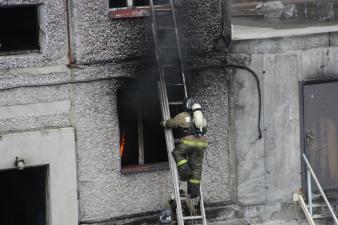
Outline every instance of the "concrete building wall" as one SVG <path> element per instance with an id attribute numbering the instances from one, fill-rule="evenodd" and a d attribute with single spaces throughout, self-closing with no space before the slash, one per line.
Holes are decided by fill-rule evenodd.
<path id="1" fill-rule="evenodd" d="M 136 60 L 142 58 L 154 59 L 154 54 L 153 50 L 154 44 L 153 36 L 151 28 L 151 17 L 144 17 L 120 19 L 111 19 L 108 17 L 109 9 L 108 0 L 101 0 L 93 2 L 89 0 L 78 0 L 76 1 L 70 1 L 71 14 L 72 22 L 73 52 L 75 60 L 78 64 L 86 63 L 109 62 L 116 62 L 132 60 Z M 177 8 L 177 17 L 180 33 L 181 43 L 184 47 L 186 56 L 191 56 L 192 52 L 199 54 L 213 49 L 215 39 L 219 38 L 222 32 L 222 13 L 219 0 L 200 1 L 194 0 L 192 1 L 175 1 Z"/>
<path id="2" fill-rule="evenodd" d="M 338 77 L 337 70 L 337 57 L 338 53 L 337 38 L 337 33 L 322 33 L 324 34 L 309 35 L 269 39 L 244 40 L 235 42 L 234 46 L 234 59 L 248 65 L 256 71 L 261 84 L 262 98 L 262 116 L 261 125 L 263 133 L 263 139 L 257 139 L 257 116 L 258 96 L 255 81 L 247 72 L 237 71 L 233 76 L 235 124 L 235 144 L 238 166 L 238 202 L 243 206 L 247 217 L 259 217 L 266 219 L 282 217 L 295 217 L 293 210 L 285 214 L 281 213 L 292 201 L 292 193 L 297 191 L 302 187 L 301 176 L 300 119 L 299 81 L 332 79 Z"/>
<path id="3" fill-rule="evenodd" d="M 110 61 L 123 61 L 139 59 L 141 57 L 152 55 L 154 54 L 151 50 L 153 37 L 152 35 L 150 23 L 151 22 L 150 17 L 146 17 L 119 19 L 110 19 L 108 15 L 109 11 L 109 1 L 107 0 L 92 1 L 88 0 L 77 0 L 75 1 L 70 1 L 70 5 L 72 14 L 72 34 L 73 40 L 72 45 L 74 49 L 74 55 L 76 63 L 92 63 Z"/>
<path id="4" fill-rule="evenodd" d="M 168 170 L 164 170 L 126 175 L 120 172 L 121 168 L 119 153 L 119 138 L 118 115 L 116 105 L 116 91 L 121 80 L 118 78 L 108 82 L 99 82 L 91 84 L 83 84 L 74 86 L 74 113 L 77 136 L 80 204 L 81 220 L 87 221 L 158 210 L 164 207 L 171 194 L 171 178 Z M 210 137 L 211 145 L 208 149 L 206 159 L 204 163 L 203 181 L 204 195 L 207 203 L 212 203 L 230 201 L 233 194 L 232 186 L 234 179 L 231 168 L 229 148 L 227 141 L 227 86 L 224 71 L 215 71 L 215 73 L 207 72 L 199 74 L 197 89 L 192 88 L 206 110 L 206 114 L 210 124 Z M 77 69 L 76 76 L 83 77 L 86 71 Z M 216 97 L 212 103 L 208 103 L 208 97 Z M 96 74 L 103 69 L 98 68 Z"/>
<path id="5" fill-rule="evenodd" d="M 1 92 L 1 105 L 0 110 L 1 134 L 34 131 L 43 131 L 53 128 L 74 127 L 77 153 L 77 172 L 80 215 L 80 221 L 101 220 L 119 216 L 159 210 L 164 207 L 171 194 L 171 179 L 168 170 L 163 170 L 125 175 L 120 172 L 121 168 L 119 153 L 119 134 L 118 117 L 116 103 L 116 91 L 121 82 L 122 76 L 127 77 L 129 72 L 118 66 L 108 65 L 95 68 L 91 67 L 71 70 L 64 66 L 20 69 L 1 71 L 1 75 L 7 86 L 24 84 L 27 80 L 31 83 L 46 83 L 57 80 L 57 82 L 70 80 L 70 76 L 78 80 L 91 76 L 116 78 L 109 81 L 102 81 L 85 84 L 62 85 L 58 86 L 33 88 L 22 88 Z M 205 108 L 210 127 L 209 135 L 211 144 L 206 154 L 206 159 L 204 163 L 203 182 L 205 201 L 211 203 L 230 201 L 233 195 L 234 170 L 227 139 L 228 132 L 227 103 L 227 85 L 224 70 L 202 72 L 195 76 L 196 86 L 191 90 Z M 209 103 L 207 98 L 214 98 L 213 102 Z M 36 74 L 30 74 L 31 69 Z M 110 71 L 115 71 L 114 76 Z"/>
<path id="6" fill-rule="evenodd" d="M 65 169 L 65 173 L 77 174 L 79 217 L 80 222 L 102 221 L 121 216 L 159 210 L 165 205 L 171 193 L 171 180 L 168 170 L 162 170 L 125 175 L 120 172 L 121 168 L 119 153 L 119 128 L 116 101 L 117 89 L 126 78 L 134 78 L 139 75 L 144 62 L 154 62 L 153 41 L 148 17 L 142 18 L 111 20 L 108 16 L 108 1 L 88 1 L 84 0 L 70 1 L 13 1 L 0 4 L 10 5 L 15 4 L 40 4 L 41 13 L 40 24 L 42 32 L 41 39 L 41 53 L 24 55 L 0 56 L 0 89 L 20 85 L 45 84 L 93 79 L 110 78 L 95 82 L 19 88 L 0 92 L 0 135 L 22 133 L 33 141 L 35 137 L 27 134 L 31 132 L 42 132 L 52 129 L 65 129 L 71 133 L 75 142 L 76 168 Z M 191 91 L 206 109 L 208 120 L 210 124 L 210 145 L 204 165 L 203 184 L 206 203 L 223 203 L 232 200 L 234 195 L 235 170 L 230 147 L 228 143 L 228 85 L 224 69 L 223 70 L 203 71 L 194 74 L 194 83 L 191 87 Z M 195 43 L 184 51 L 191 58 L 203 61 L 208 58 L 201 53 L 212 49 L 215 40 L 221 32 L 221 18 L 218 0 L 194 2 L 193 7 L 184 1 L 178 4 L 183 13 L 182 20 L 188 27 L 193 26 L 188 31 L 181 27 L 183 42 L 188 43 Z M 70 51 L 77 64 L 68 67 L 67 7 L 70 11 Z M 214 98 L 213 102 L 209 103 L 206 98 Z M 205 10 L 211 13 L 205 14 Z"/>

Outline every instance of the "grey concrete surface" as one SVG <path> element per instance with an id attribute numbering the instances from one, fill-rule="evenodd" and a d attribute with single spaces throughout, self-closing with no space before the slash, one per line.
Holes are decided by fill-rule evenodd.
<path id="1" fill-rule="evenodd" d="M 74 56 L 77 63 L 89 63 L 107 61 L 123 61 L 143 57 L 154 57 L 153 48 L 154 48 L 152 31 L 151 30 L 151 17 L 146 17 L 125 19 L 110 19 L 108 16 L 109 10 L 108 1 L 102 0 L 93 2 L 89 0 L 80 0 L 72 4 L 73 25 L 72 34 L 75 41 L 74 46 Z M 222 31 L 221 22 L 221 15 L 218 0 L 202 1 L 177 1 L 177 18 L 180 25 L 179 33 L 182 40 L 181 44 L 185 49 L 185 55 L 189 56 L 193 53 L 201 53 L 213 48 L 215 38 L 219 38 Z M 205 14 L 206 10 L 209 14 Z"/>
<path id="2" fill-rule="evenodd" d="M 303 26 L 292 26 L 292 24 L 287 24 L 283 27 L 275 27 L 272 25 L 263 26 L 259 23 L 251 25 L 243 23 L 242 25 L 236 24 L 233 27 L 233 40 L 245 40 L 254 39 L 271 38 L 282 37 L 293 36 L 297 35 L 302 36 L 309 34 L 320 33 L 325 33 L 334 32 L 338 31 L 337 22 L 332 22 L 327 24 L 325 23 L 318 24 L 308 23 Z"/>
<path id="3" fill-rule="evenodd" d="M 337 47 L 331 45 L 328 39 L 335 40 L 330 34 L 317 35 L 304 37 L 303 41 L 297 37 L 291 38 L 290 43 L 285 39 L 245 41 L 239 41 L 234 44 L 244 51 L 244 47 L 250 50 L 245 55 L 241 50 L 235 54 L 234 58 L 240 59 L 256 71 L 261 82 L 262 96 L 262 120 L 261 125 L 264 132 L 262 140 L 256 140 L 255 126 L 257 122 L 257 90 L 253 78 L 246 72 L 238 70 L 234 76 L 235 138 L 235 145 L 238 163 L 238 199 L 243 208 L 246 217 L 250 218 L 259 217 L 264 221 L 273 219 L 278 214 L 283 215 L 278 219 L 287 218 L 292 219 L 292 214 L 287 212 L 283 204 L 292 202 L 292 193 L 301 188 L 300 127 L 300 111 L 299 82 L 313 79 L 320 80 L 338 78 L 336 61 L 337 53 Z M 299 49 L 295 49 L 294 41 L 314 47 L 303 49 L 301 44 Z M 272 51 L 271 46 L 283 46 L 283 50 L 279 47 Z M 255 48 L 259 45 L 259 50 L 251 51 L 251 47 Z"/>
<path id="4" fill-rule="evenodd" d="M 195 73 L 191 77 L 190 86 L 191 96 L 202 105 L 204 113 L 208 122 L 208 137 L 210 142 L 205 154 L 205 158 L 203 168 L 203 188 L 205 193 L 204 196 L 206 201 L 216 202 L 234 200 L 234 195 L 232 187 L 235 182 L 235 172 L 233 168 L 234 164 L 232 158 L 231 150 L 229 146 L 228 134 L 229 130 L 228 97 L 228 87 L 226 70 L 220 69 L 211 69 Z"/>
<path id="5" fill-rule="evenodd" d="M 141 173 L 129 175 L 124 175 L 120 173 L 119 143 L 119 134 L 116 101 L 116 81 L 84 85 L 79 85 L 74 88 L 75 120 L 77 135 L 78 162 L 79 176 L 80 204 L 81 219 L 86 220 L 98 218 L 108 218 L 121 215 L 138 213 L 148 211 L 157 210 L 163 206 L 170 195 L 170 188 L 168 171 L 158 171 L 147 173 Z"/>
<path id="6" fill-rule="evenodd" d="M 80 200 L 81 216 L 82 220 L 89 220 L 97 218 L 107 218 L 127 214 L 133 214 L 146 211 L 158 210 L 163 207 L 171 192 L 169 170 L 129 175 L 120 174 L 120 161 L 118 153 L 119 147 L 119 133 L 117 120 L 116 97 L 116 91 L 119 82 L 115 80 L 110 82 L 101 82 L 93 84 L 86 84 L 74 86 L 75 106 L 75 118 L 74 122 L 77 132 L 77 136 Z M 219 71 L 214 76 L 212 72 L 201 73 L 196 84 L 196 89 L 192 88 L 194 94 L 199 94 L 198 98 L 206 108 L 206 115 L 210 124 L 210 134 L 211 145 L 208 150 L 204 165 L 203 182 L 204 194 L 206 202 L 218 202 L 230 200 L 232 193 L 232 183 L 234 183 L 234 172 L 230 170 L 229 149 L 226 140 L 226 132 L 223 128 L 227 122 L 227 110 L 225 102 L 227 101 L 225 76 L 223 71 Z M 213 104 L 208 103 L 205 99 L 212 96 L 216 98 Z M 205 92 L 200 92 L 202 86 Z M 220 91 L 223 95 L 217 95 Z"/>
<path id="7" fill-rule="evenodd" d="M 29 88 L 21 88 L 8 91 L 2 91 L 0 94 L 0 108 L 3 113 L 0 117 L 0 132 L 2 133 L 38 129 L 43 129 L 49 127 L 66 127 L 71 125 L 70 116 L 70 109 L 69 86 L 65 85 L 64 86 Z M 49 67 L 44 67 L 26 68 L 6 70 L 0 70 L 0 88 L 10 87 L 20 85 L 40 84 L 70 80 L 70 70 L 63 66 L 53 66 Z"/>
<path id="8" fill-rule="evenodd" d="M 35 84 L 108 77 L 114 79 L 87 83 L 34 88 L 23 88 L 0 92 L 0 135 L 20 135 L 33 130 L 34 135 L 27 135 L 28 142 L 37 141 L 45 144 L 44 131 L 59 127 L 63 134 L 68 134 L 64 141 L 69 141 L 63 147 L 76 155 L 76 168 L 72 166 L 67 172 L 73 175 L 77 173 L 78 198 L 69 204 L 79 204 L 79 221 L 73 222 L 103 221 L 118 217 L 159 210 L 164 207 L 171 192 L 169 170 L 154 171 L 127 175 L 120 172 L 119 143 L 119 128 L 116 101 L 116 90 L 126 78 L 141 78 L 143 73 L 155 72 L 154 67 L 141 65 L 153 60 L 152 41 L 148 18 L 113 20 L 108 19 L 108 1 L 75 0 L 70 2 L 71 10 L 71 37 L 75 60 L 81 65 L 67 68 L 67 41 L 65 5 L 63 1 L 37 0 L 0 2 L 1 5 L 42 3 L 41 10 L 42 49 L 41 54 L 13 56 L 0 56 L 0 88 L 16 85 Z M 285 223 L 297 217 L 287 205 L 291 202 L 291 194 L 300 187 L 299 106 L 298 81 L 337 77 L 338 34 L 326 33 L 255 40 L 239 41 L 234 42 L 231 61 L 247 64 L 257 72 L 262 85 L 263 101 L 262 122 L 263 138 L 257 141 L 257 93 L 253 78 L 246 72 L 237 70 L 235 74 L 225 70 L 213 69 L 189 73 L 191 80 L 189 87 L 190 92 L 204 107 L 209 126 L 210 147 L 207 151 L 203 174 L 203 186 L 206 203 L 227 202 L 237 202 L 242 206 L 243 214 L 248 220 L 232 217 L 230 221 L 221 224 L 244 224 L 248 221 L 257 224 L 264 224 L 267 219 L 277 224 Z M 199 65 L 224 61 L 223 57 L 205 53 L 212 49 L 214 41 L 222 31 L 217 0 L 199 1 L 177 1 L 181 35 L 188 64 Z M 52 148 L 57 148 L 61 136 L 52 140 Z M 33 148 L 24 154 L 37 154 Z M 289 224 L 298 224 L 293 220 Z M 219 218 L 224 218 L 225 212 Z"/>
<path id="9" fill-rule="evenodd" d="M 149 55 L 153 55 L 149 47 L 153 46 L 153 40 L 148 17 L 144 18 L 117 19 L 111 20 L 108 16 L 109 10 L 108 1 L 104 0 L 95 1 L 87 0 L 80 0 L 73 2 L 72 7 L 73 18 L 72 22 L 73 26 L 74 46 L 74 55 L 77 63 L 87 63 L 100 62 L 110 60 L 125 60 L 142 57 Z"/>
<path id="10" fill-rule="evenodd" d="M 238 41 L 233 42 L 233 47 L 232 45 L 233 52 L 237 53 L 250 54 L 265 54 L 270 53 L 272 54 L 277 53 L 281 53 L 292 50 L 296 51 L 303 50 L 329 47 L 327 46 L 335 47 L 337 43 L 336 32 L 331 33 L 317 34 L 312 35 L 312 34 L 307 35 L 282 37 L 268 38 L 248 40 Z"/>
<path id="11" fill-rule="evenodd" d="M 178 0 L 176 2 L 177 8 L 177 12 L 178 24 L 180 28 L 180 35 L 182 39 L 182 46 L 184 46 L 186 55 L 189 56 L 192 54 L 204 53 L 211 50 L 213 47 L 215 39 L 219 38 L 221 34 L 222 30 L 222 20 L 221 10 L 219 6 L 220 1 L 216 0 L 205 1 L 191 0 L 190 1 Z"/>

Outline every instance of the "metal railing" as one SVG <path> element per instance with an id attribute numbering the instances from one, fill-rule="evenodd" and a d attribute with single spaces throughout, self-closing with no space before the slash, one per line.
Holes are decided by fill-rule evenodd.
<path id="1" fill-rule="evenodd" d="M 306 208 L 303 207 L 302 197 L 300 197 L 300 200 L 305 213 L 310 223 L 310 224 L 314 224 L 313 221 L 313 213 L 312 184 L 312 179 L 313 179 L 320 193 L 322 198 L 323 198 L 325 203 L 328 208 L 333 219 L 336 225 L 338 225 L 338 221 L 337 217 L 334 212 L 332 207 L 327 198 L 315 174 L 305 154 L 302 154 L 303 158 L 306 165 L 307 186 L 308 196 L 308 207 Z"/>

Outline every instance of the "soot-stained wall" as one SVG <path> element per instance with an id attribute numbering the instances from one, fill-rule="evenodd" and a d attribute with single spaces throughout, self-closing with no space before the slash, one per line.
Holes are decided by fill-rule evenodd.
<path id="1" fill-rule="evenodd" d="M 124 61 L 136 59 L 144 57 L 150 58 L 154 58 L 153 45 L 154 47 L 153 35 L 151 29 L 151 17 L 112 19 L 108 18 L 109 8 L 108 1 L 104 0 L 95 1 L 85 0 L 80 0 L 71 2 L 72 14 L 72 32 L 74 41 L 73 45 L 75 61 L 78 63 L 91 63 L 109 61 Z M 219 38 L 222 31 L 222 18 L 220 4 L 219 0 L 199 1 L 175 1 L 177 16 L 177 22 L 182 46 L 185 50 L 186 56 L 190 56 L 192 52 L 199 54 L 209 51 L 213 48 L 215 39 Z"/>
<path id="2" fill-rule="evenodd" d="M 121 82 L 121 77 L 110 82 L 100 82 L 93 84 L 82 84 L 74 87 L 74 109 L 75 123 L 77 134 L 78 160 L 81 220 L 86 221 L 109 218 L 118 216 L 158 210 L 164 206 L 171 193 L 171 179 L 168 170 L 131 174 L 127 175 L 120 172 L 118 115 L 116 105 L 117 89 Z M 235 173 L 233 155 L 230 151 L 228 140 L 228 106 L 227 83 L 225 71 L 221 70 L 211 70 L 197 73 L 192 80 L 191 91 L 196 100 L 200 101 L 205 110 L 206 117 L 209 122 L 209 129 L 208 136 L 210 140 L 210 146 L 207 151 L 204 163 L 203 180 L 204 196 L 207 203 L 223 202 L 231 200 L 233 196 L 234 174 Z M 89 76 L 94 73 L 109 76 L 111 70 L 93 69 L 89 72 L 80 69 L 75 72 L 77 78 Z M 120 70 L 115 67 L 115 71 Z"/>
<path id="3" fill-rule="evenodd" d="M 0 134 L 34 131 L 40 131 L 69 127 L 73 128 L 76 152 L 79 218 L 80 222 L 98 221 L 116 217 L 159 210 L 164 207 L 171 194 L 171 180 L 168 169 L 127 175 L 120 172 L 119 143 L 119 129 L 116 99 L 118 87 L 127 79 L 144 76 L 149 72 L 140 73 L 141 68 L 147 67 L 152 72 L 156 71 L 152 36 L 149 17 L 112 20 L 108 16 L 108 1 L 72 0 L 74 1 L 12 0 L 0 5 L 23 4 L 40 4 L 40 37 L 41 53 L 23 55 L 0 56 L 0 88 L 18 85 L 43 84 L 110 77 L 111 79 L 87 83 L 58 85 L 32 88 L 26 87 L 0 92 Z M 191 81 L 188 88 L 194 98 L 202 103 L 209 125 L 209 134 L 210 146 L 206 154 L 206 159 L 204 163 L 203 180 L 204 195 L 206 203 L 226 202 L 234 198 L 235 170 L 233 156 L 229 143 L 228 82 L 225 70 L 215 70 L 196 71 L 191 74 Z M 182 13 L 179 20 L 183 48 L 190 58 L 202 61 L 210 60 L 210 55 L 207 57 L 201 54 L 212 49 L 214 41 L 222 31 L 218 0 L 207 1 L 177 2 L 178 13 Z M 77 64 L 68 66 L 67 13 L 66 7 L 69 7 L 70 52 Z M 150 66 L 144 66 L 144 61 L 148 62 Z"/>
<path id="4" fill-rule="evenodd" d="M 92 63 L 110 61 L 125 61 L 147 56 L 152 55 L 153 37 L 150 24 L 151 24 L 150 17 L 131 18 L 119 19 L 110 19 L 108 15 L 109 11 L 109 0 L 103 0 L 95 1 L 87 0 L 79 0 L 75 1 L 71 1 L 72 15 L 72 23 L 73 25 L 72 32 L 74 39 L 73 45 L 75 61 L 78 63 Z"/>

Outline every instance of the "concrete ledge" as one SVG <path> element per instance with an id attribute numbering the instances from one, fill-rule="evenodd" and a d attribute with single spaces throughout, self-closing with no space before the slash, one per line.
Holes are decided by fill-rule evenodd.
<path id="1" fill-rule="evenodd" d="M 277 37 L 261 39 L 239 40 L 233 42 L 232 51 L 235 53 L 258 54 L 271 53 L 280 53 L 291 50 L 304 50 L 316 48 L 329 47 L 333 47 L 338 46 L 338 32 L 334 33 L 314 34 L 301 35 L 297 36 Z"/>
<path id="2" fill-rule="evenodd" d="M 208 223 L 209 224 L 221 225 L 222 224 L 233 224 L 231 225 L 248 224 L 246 223 L 241 223 L 246 220 L 242 218 L 239 212 L 239 207 L 234 205 L 219 205 L 217 206 L 212 206 L 206 207 L 206 212 Z M 160 211 L 154 211 L 152 212 L 143 213 L 139 214 L 135 214 L 127 216 L 117 217 L 109 219 L 101 220 L 82 221 L 80 224 L 85 225 L 93 224 L 98 225 L 155 225 L 159 224 L 159 217 Z"/>
<path id="3" fill-rule="evenodd" d="M 264 39 L 280 37 L 284 37 L 303 36 L 307 35 L 320 34 L 334 32 L 338 32 L 338 25 L 324 26 L 302 27 L 298 28 L 284 29 L 278 29 L 270 27 L 257 27 L 237 25 L 233 25 L 233 41 L 241 40 Z"/>
<path id="4" fill-rule="evenodd" d="M 70 109 L 70 101 L 66 100 L 62 101 L 61 101 L 46 103 L 42 103 L 32 104 L 22 105 L 4 106 L 0 106 L 0 120 L 17 117 L 38 116 L 46 115 L 51 114 L 56 114 L 69 113 Z"/>

